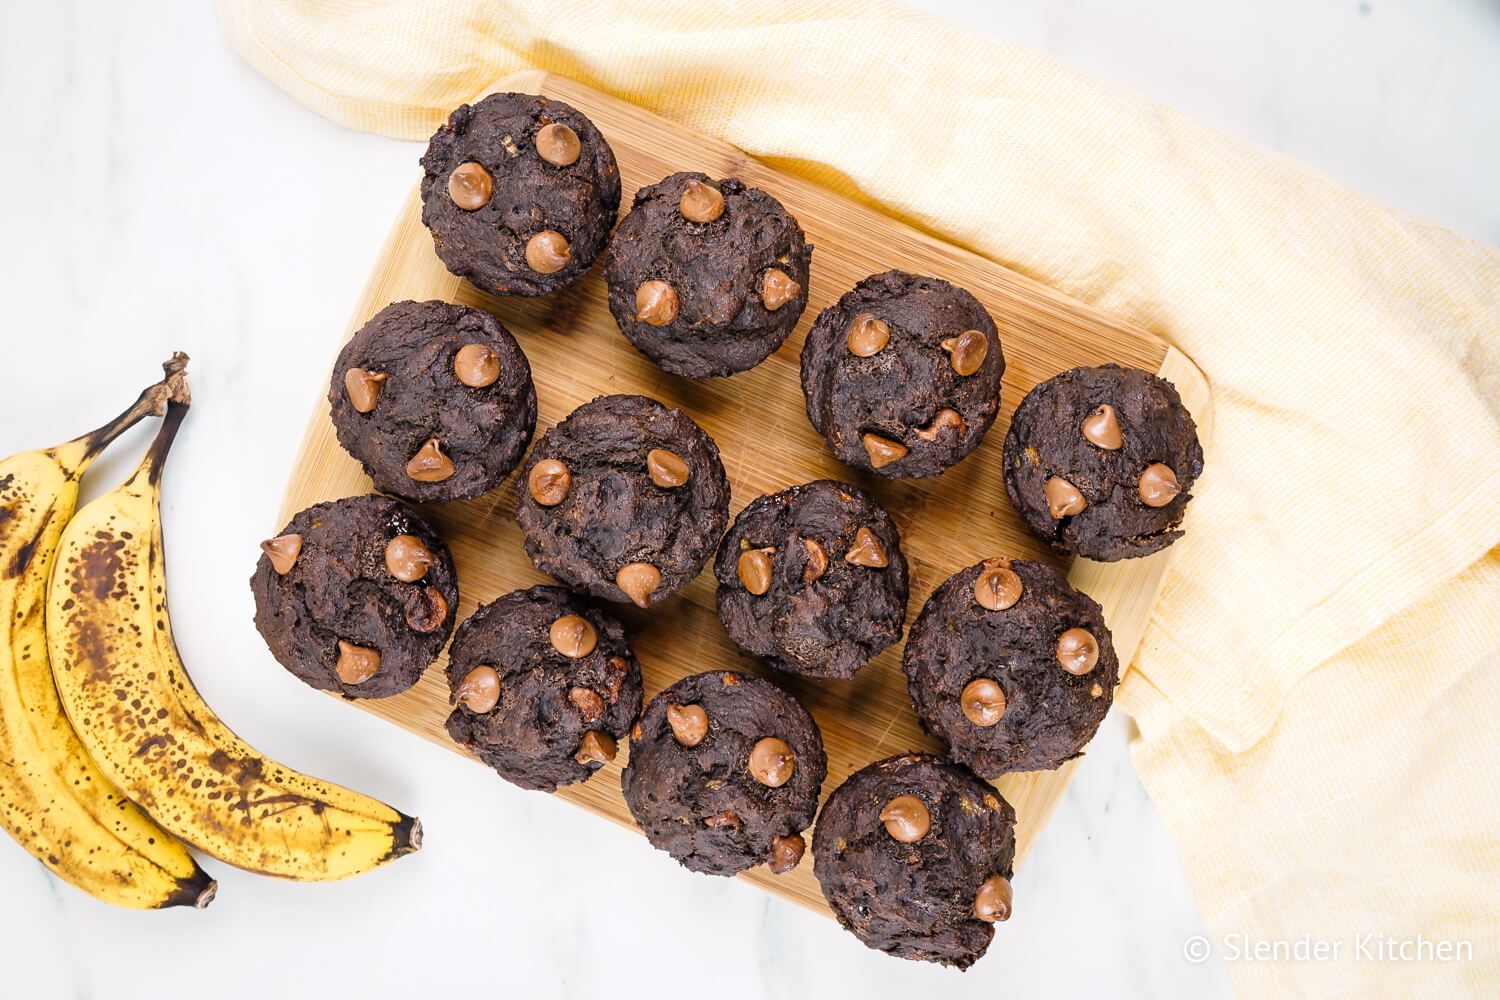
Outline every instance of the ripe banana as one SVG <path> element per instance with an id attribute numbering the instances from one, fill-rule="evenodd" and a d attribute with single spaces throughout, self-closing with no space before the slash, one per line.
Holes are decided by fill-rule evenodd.
<path id="1" fill-rule="evenodd" d="M 185 400 L 170 402 L 159 436 L 132 476 L 119 489 L 85 506 L 64 531 L 48 599 L 48 636 L 57 688 L 78 733 L 104 772 L 167 830 L 210 855 L 246 870 L 303 881 L 324 881 L 356 875 L 420 847 L 420 823 L 375 800 L 290 770 L 256 753 L 220 721 L 194 688 L 174 643 L 168 611 L 160 511 L 160 481 L 168 451 L 188 407 Z"/>
<path id="2" fill-rule="evenodd" d="M 180 354 L 166 365 L 169 379 L 145 391 L 132 407 L 99 429 L 54 448 L 18 454 L 0 462 L 0 823 L 20 844 L 66 881 L 106 902 L 139 910 L 182 905 L 206 906 L 215 893 L 215 883 L 199 868 L 187 850 L 131 803 L 94 764 L 68 722 L 54 685 L 45 636 L 45 596 L 57 542 L 76 506 L 81 475 L 112 440 L 146 416 L 160 415 L 187 359 Z"/>

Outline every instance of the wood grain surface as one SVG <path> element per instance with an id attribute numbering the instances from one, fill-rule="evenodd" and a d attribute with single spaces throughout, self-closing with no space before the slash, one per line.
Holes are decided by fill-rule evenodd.
<path id="1" fill-rule="evenodd" d="M 796 177 L 783 175 L 719 140 L 694 132 L 566 78 L 531 72 L 499 81 L 492 89 L 538 93 L 564 100 L 593 118 L 618 155 L 626 208 L 637 189 L 677 170 L 699 169 L 715 177 L 736 176 L 775 195 L 798 218 L 814 247 L 809 306 L 789 341 L 761 366 L 726 379 L 693 382 L 666 375 L 638 354 L 617 331 L 598 270 L 570 290 L 538 299 L 494 299 L 449 274 L 434 253 L 415 191 L 406 199 L 345 337 L 391 301 L 441 299 L 490 310 L 512 330 L 532 364 L 539 401 L 538 436 L 581 404 L 603 393 L 641 393 L 686 411 L 718 442 L 732 486 L 731 517 L 756 496 L 820 477 L 844 478 L 869 491 L 896 518 L 912 572 L 908 627 L 928 595 L 950 574 L 989 555 L 1057 560 L 1032 539 L 1008 504 L 1000 471 L 1002 444 L 1010 414 L 1033 384 L 1074 366 L 1112 362 L 1159 372 L 1176 383 L 1207 438 L 1208 388 L 1196 367 L 1164 342 L 1035 282 Z M 944 277 L 976 295 L 999 325 L 1006 362 L 1000 418 L 976 452 L 935 480 L 895 482 L 842 467 L 807 421 L 798 373 L 803 336 L 814 317 L 861 278 L 891 268 Z M 649 611 L 617 606 L 643 666 L 647 699 L 687 673 L 726 667 L 769 676 L 802 699 L 821 727 L 830 760 L 825 795 L 864 764 L 902 751 L 938 749 L 913 717 L 900 667 L 900 642 L 849 681 L 806 681 L 769 671 L 730 643 L 715 615 L 711 568 L 667 602 Z M 423 508 L 453 548 L 461 586 L 460 621 L 479 605 L 517 588 L 553 581 L 530 565 L 514 520 L 516 477 L 480 500 Z M 1102 603 L 1122 664 L 1133 658 L 1171 552 L 1111 565 L 1075 561 L 1069 578 Z M 337 444 L 325 399 L 318 398 L 277 526 L 314 502 L 368 492 L 372 486 L 360 468 Z M 459 752 L 444 732 L 449 693 L 440 660 L 412 690 L 394 698 L 351 703 Z M 995 784 L 1019 812 L 1018 855 L 1024 857 L 1067 785 L 1072 764 L 1055 771 L 1005 776 Z M 555 793 L 603 816 L 634 827 L 618 787 L 626 746 L 618 759 L 587 782 Z M 796 871 L 777 877 L 762 866 L 740 876 L 827 913 L 808 854 Z M 330 335 L 329 366 L 339 348 Z"/>

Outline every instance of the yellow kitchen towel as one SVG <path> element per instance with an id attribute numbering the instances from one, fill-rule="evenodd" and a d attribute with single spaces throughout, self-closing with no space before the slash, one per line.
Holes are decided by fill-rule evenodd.
<path id="1" fill-rule="evenodd" d="M 424 140 L 451 109 L 506 73 L 536 67 L 570 76 L 735 143 L 752 154 L 862 200 L 1153 331 L 1186 351 L 1209 376 L 1216 431 L 1163 594 L 1119 697 L 1140 725 L 1134 759 L 1182 852 L 1197 896 L 1237 984 L 1247 992 L 1323 996 L 1470 992 L 1500 996 L 1499 893 L 1500 568 L 1492 551 L 1500 537 L 1500 253 L 1377 204 L 1283 158 L 1243 145 L 1160 106 L 1098 85 L 1048 59 L 886 3 L 578 3 L 549 0 L 218 0 L 229 41 L 250 63 L 309 107 L 343 125 Z M 1331 959 L 1257 958 L 1252 942 L 1292 942 L 1305 936 L 1341 944 Z M 1437 955 L 1439 941 L 1461 946 L 1451 962 Z M 1397 957 L 1374 957 L 1377 939 Z"/>

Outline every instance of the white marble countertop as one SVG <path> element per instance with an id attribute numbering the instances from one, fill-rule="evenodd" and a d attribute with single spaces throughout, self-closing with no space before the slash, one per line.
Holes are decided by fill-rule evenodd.
<path id="1" fill-rule="evenodd" d="M 208 911 L 131 915 L 83 897 L 0 838 L 0 995 L 40 1000 L 56 997 L 416 996 L 478 982 L 517 997 L 710 994 L 717 997 L 894 995 L 1221 996 L 1229 991 L 1223 966 L 1185 961 L 1183 940 L 1202 931 L 1178 857 L 1128 762 L 1126 718 L 1112 715 L 1016 884 L 1017 910 L 982 963 L 965 975 L 869 953 L 831 922 L 738 883 L 690 875 L 628 833 L 554 799 L 514 789 L 479 767 L 305 688 L 275 665 L 254 633 L 248 578 L 257 542 L 268 533 L 328 357 L 414 174 L 417 146 L 344 131 L 302 109 L 231 57 L 203 3 L 18 3 L 0 2 L 0 179 L 10 193 L 0 263 L 6 372 L 0 379 L 0 455 L 65 439 L 115 413 L 175 347 L 192 353 L 196 403 L 166 481 L 166 514 L 177 637 L 204 693 L 238 731 L 277 757 L 395 802 L 422 815 L 429 837 L 422 853 L 350 884 L 305 886 L 262 880 L 214 864 L 221 894 Z M 1500 93 L 1493 60 L 1500 23 L 1487 0 L 1433 0 L 1417 15 L 1377 0 L 1313 6 L 1296 0 L 1220 5 L 1031 0 L 1005 5 L 923 0 L 975 29 L 1018 40 L 1320 167 L 1362 189 L 1493 243 L 1500 232 L 1492 166 L 1500 160 Z M 90 492 L 117 479 L 145 439 L 136 433 L 101 465 Z"/>

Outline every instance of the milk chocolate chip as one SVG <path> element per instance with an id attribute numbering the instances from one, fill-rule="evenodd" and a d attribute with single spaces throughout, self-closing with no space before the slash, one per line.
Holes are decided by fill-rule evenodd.
<path id="1" fill-rule="evenodd" d="M 673 321 L 679 313 L 680 305 L 678 294 L 670 284 L 664 281 L 653 279 L 645 282 L 636 289 L 636 319 L 658 328 Z"/>
<path id="2" fill-rule="evenodd" d="M 773 576 L 773 555 L 777 551 L 775 547 L 742 550 L 737 562 L 737 574 L 746 591 L 756 596 L 763 595 L 769 590 Z"/>
<path id="3" fill-rule="evenodd" d="M 709 728 L 709 721 L 705 710 L 697 704 L 685 705 L 670 704 L 667 709 L 667 721 L 677 742 L 684 747 L 695 747 L 705 739 Z"/>
<path id="4" fill-rule="evenodd" d="M 540 157 L 549 164 L 560 167 L 571 165 L 578 160 L 581 152 L 581 142 L 576 132 L 566 125 L 558 123 L 550 123 L 538 130 L 535 140 L 535 147 Z"/>
<path id="5" fill-rule="evenodd" d="M 554 649 L 565 656 L 576 659 L 586 656 L 593 651 L 597 643 L 597 633 L 591 622 L 578 614 L 567 614 L 559 617 L 552 622 L 549 632 L 549 640 Z"/>
<path id="6" fill-rule="evenodd" d="M 954 337 L 947 338 L 940 341 L 940 347 L 949 353 L 951 366 L 956 373 L 962 376 L 972 375 L 980 369 L 987 355 L 988 341 L 984 334 L 977 330 L 968 330 Z"/>
<path id="7" fill-rule="evenodd" d="M 846 340 L 849 351 L 857 357 L 871 357 L 883 350 L 890 340 L 890 327 L 871 313 L 860 313 L 852 322 L 848 331 Z"/>
<path id="8" fill-rule="evenodd" d="M 498 673 L 492 666 L 480 665 L 469 671 L 455 691 L 456 702 L 475 714 L 485 714 L 494 709 L 500 698 L 501 685 Z"/>
<path id="9" fill-rule="evenodd" d="M 801 285 L 777 267 L 765 270 L 762 281 L 762 301 L 767 311 L 775 311 L 800 294 Z"/>
<path id="10" fill-rule="evenodd" d="M 352 406 L 358 413 L 371 413 L 376 407 L 383 385 L 388 380 L 388 374 L 372 372 L 361 368 L 351 368 L 346 373 L 344 382 L 346 393 Z"/>
<path id="11" fill-rule="evenodd" d="M 652 449 L 647 456 L 647 466 L 649 475 L 655 485 L 665 488 L 674 488 L 686 484 L 690 477 L 690 469 L 686 462 L 673 452 L 663 449 Z"/>
<path id="12" fill-rule="evenodd" d="M 906 456 L 910 450 L 900 443 L 872 433 L 864 433 L 862 437 L 862 441 L 873 468 L 879 469 Z"/>
<path id="13" fill-rule="evenodd" d="M 1002 876 L 993 876 L 985 881 L 976 893 L 973 906 L 974 916 L 979 920 L 990 923 L 1007 920 L 1011 914 L 1012 906 L 1012 884 Z"/>
<path id="14" fill-rule="evenodd" d="M 274 571 L 279 575 L 286 575 L 296 563 L 301 551 L 303 540 L 301 534 L 291 533 L 261 542 L 259 548 L 268 556 Z"/>
<path id="15" fill-rule="evenodd" d="M 603 715 L 605 708 L 604 700 L 599 694 L 588 688 L 576 686 L 570 689 L 568 697 L 570 702 L 579 712 L 584 722 L 589 723 L 595 721 Z"/>
<path id="16" fill-rule="evenodd" d="M 544 230 L 530 237 L 525 246 L 525 256 L 528 266 L 537 273 L 546 274 L 556 273 L 565 267 L 571 260 L 571 251 L 567 239 L 560 233 L 550 230 Z"/>
<path id="17" fill-rule="evenodd" d="M 606 733 L 598 731 L 589 731 L 584 734 L 574 760 L 584 765 L 607 763 L 615 758 L 617 751 L 617 744 L 613 737 Z"/>
<path id="18" fill-rule="evenodd" d="M 748 770 L 752 777 L 761 784 L 773 788 L 780 787 L 790 780 L 795 766 L 794 758 L 790 748 L 782 739 L 771 737 L 760 739 L 753 747 L 748 762 Z"/>
<path id="19" fill-rule="evenodd" d="M 660 585 L 661 577 L 660 571 L 650 563 L 637 562 L 626 564 L 617 572 L 615 580 L 617 586 L 638 606 L 644 608 L 648 606 L 650 597 Z"/>
<path id="20" fill-rule="evenodd" d="M 1087 500 L 1073 484 L 1062 478 L 1054 476 L 1046 481 L 1044 489 L 1051 516 L 1056 519 L 1081 513 L 1087 506 Z"/>
<path id="21" fill-rule="evenodd" d="M 339 640 L 337 644 L 339 654 L 335 667 L 336 674 L 343 683 L 350 685 L 359 685 L 369 680 L 378 670 L 382 656 L 378 650 L 353 644 L 344 640 Z"/>
<path id="22" fill-rule="evenodd" d="M 1019 576 L 1011 569 L 1009 560 L 987 560 L 975 581 L 973 589 L 975 600 L 981 606 L 990 611 L 1002 611 L 1011 607 L 1021 598 L 1023 586 Z"/>
<path id="23" fill-rule="evenodd" d="M 1149 466 L 1143 471 L 1139 479 L 1138 490 L 1141 501 L 1150 507 L 1157 508 L 1165 506 L 1180 494 L 1181 490 L 1173 470 L 1165 464 L 1157 463 Z"/>
<path id="24" fill-rule="evenodd" d="M 679 202 L 679 210 L 683 218 L 691 222 L 702 223 L 712 222 L 720 217 L 724 211 L 725 203 L 721 192 L 716 188 L 696 179 L 689 179 Z"/>
<path id="25" fill-rule="evenodd" d="M 434 560 L 432 552 L 418 537 L 408 534 L 400 534 L 393 537 L 387 544 L 384 551 L 384 560 L 388 571 L 395 578 L 403 582 L 411 583 L 421 580 L 427 573 Z"/>
<path id="26" fill-rule="evenodd" d="M 929 442 L 936 441 L 947 429 L 952 429 L 959 434 L 963 434 L 966 430 L 966 423 L 958 412 L 949 408 L 945 408 L 938 411 L 926 427 L 918 428 L 913 432 L 920 438 Z"/>
<path id="27" fill-rule="evenodd" d="M 450 198 L 458 208 L 468 211 L 473 211 L 487 206 L 492 194 L 493 182 L 490 173 L 479 163 L 471 161 L 458 165 L 450 175 L 448 190 Z"/>
<path id="28" fill-rule="evenodd" d="M 960 696 L 960 704 L 963 714 L 973 725 L 984 728 L 990 727 L 998 723 L 1003 715 L 1006 707 L 1006 701 L 1003 690 L 997 682 L 988 678 L 977 678 L 965 686 Z"/>
<path id="29" fill-rule="evenodd" d="M 490 346 L 479 343 L 473 343 L 464 346 L 456 353 L 454 361 L 455 376 L 464 385 L 475 388 L 483 388 L 494 384 L 499 378 L 501 370 L 499 355 Z"/>
<path id="30" fill-rule="evenodd" d="M 867 527 L 860 527 L 857 531 L 854 543 L 844 557 L 847 563 L 873 568 L 883 568 L 888 566 L 888 557 L 875 534 Z"/>
<path id="31" fill-rule="evenodd" d="M 803 583 L 811 583 L 821 578 L 825 573 L 829 564 L 828 554 L 823 545 L 814 539 L 803 537 L 802 542 L 807 554 L 807 560 L 804 566 L 802 577 Z"/>
<path id="32" fill-rule="evenodd" d="M 408 477 L 415 481 L 429 483 L 441 482 L 452 476 L 455 470 L 454 462 L 442 453 L 440 444 L 436 438 L 429 438 L 407 464 L 406 469 Z"/>
<path id="33" fill-rule="evenodd" d="M 1117 450 L 1122 446 L 1123 440 L 1121 429 L 1114 408 L 1107 404 L 1102 404 L 1081 423 L 1081 432 L 1088 441 L 1105 450 Z"/>
<path id="34" fill-rule="evenodd" d="M 804 855 L 806 846 L 804 839 L 800 834 L 780 835 L 773 840 L 771 858 L 769 862 L 769 870 L 774 874 L 784 874 L 795 869 Z"/>
<path id="35" fill-rule="evenodd" d="M 911 795 L 901 795 L 890 800 L 879 813 L 879 817 L 891 837 L 901 843 L 913 843 L 924 838 L 930 829 L 931 820 L 929 811 L 921 799 Z"/>
<path id="36" fill-rule="evenodd" d="M 565 464 L 560 461 L 552 459 L 546 459 L 536 463 L 531 469 L 528 475 L 528 488 L 531 495 L 538 504 L 549 507 L 561 504 L 566 498 L 570 490 L 571 476 Z"/>
<path id="37" fill-rule="evenodd" d="M 1082 628 L 1075 627 L 1063 632 L 1056 644 L 1056 656 L 1063 669 L 1072 675 L 1083 675 L 1093 669 L 1097 662 L 1099 654 L 1098 642 L 1090 632 Z"/>

